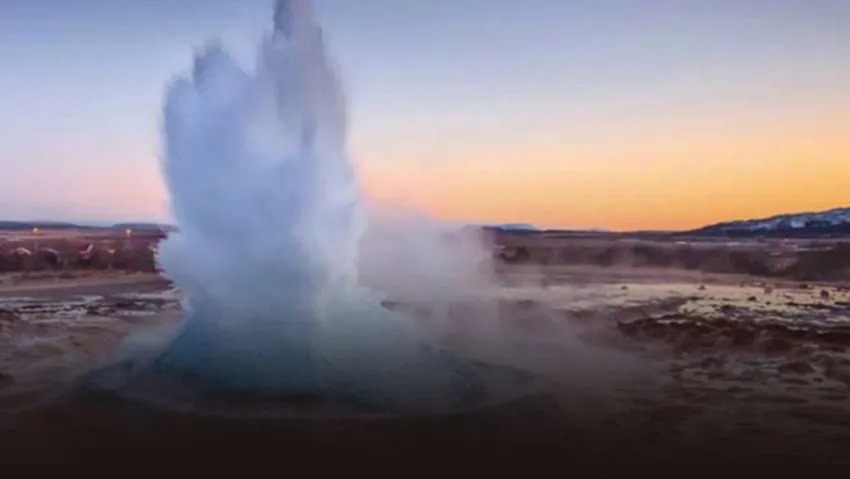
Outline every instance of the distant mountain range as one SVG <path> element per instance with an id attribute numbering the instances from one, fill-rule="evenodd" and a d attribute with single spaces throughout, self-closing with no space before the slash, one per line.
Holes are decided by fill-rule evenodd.
<path id="1" fill-rule="evenodd" d="M 488 225 L 483 227 L 487 228 L 491 228 L 500 230 L 505 231 L 538 231 L 539 229 L 535 226 L 531 224 L 501 224 L 499 225 Z"/>
<path id="2" fill-rule="evenodd" d="M 58 230 L 67 229 L 107 229 L 112 228 L 116 229 L 151 230 L 172 231 L 175 227 L 169 224 L 151 223 L 126 223 L 104 224 L 97 224 L 82 222 L 78 223 L 54 221 L 0 221 L 0 230 L 20 230 L 37 228 Z"/>
<path id="3" fill-rule="evenodd" d="M 19 230 L 37 228 L 65 229 L 78 228 L 85 228 L 85 226 L 79 226 L 72 223 L 45 221 L 0 221 L 0 230 Z"/>
<path id="4" fill-rule="evenodd" d="M 532 234 L 535 233 L 557 233 L 561 232 L 574 233 L 607 233 L 608 230 L 600 228 L 571 228 L 567 227 L 559 228 L 541 228 L 531 224 L 497 224 L 493 225 L 489 224 L 478 226 L 486 230 L 494 230 L 503 232 Z"/>
<path id="5" fill-rule="evenodd" d="M 139 230 L 149 230 L 172 231 L 176 231 L 177 227 L 173 225 L 160 223 L 118 223 L 111 226 L 114 228 L 126 229 Z"/>
<path id="6" fill-rule="evenodd" d="M 778 215 L 766 218 L 724 222 L 700 228 L 686 233 L 689 234 L 703 236 L 766 236 L 787 237 L 820 236 L 845 236 L 850 235 L 850 207 L 845 207 L 819 212 L 808 212 Z"/>
<path id="7" fill-rule="evenodd" d="M 614 234 L 632 236 L 665 236 L 672 235 L 728 237 L 756 237 L 760 236 L 781 237 L 807 237 L 850 236 L 850 206 L 818 212 L 807 212 L 777 215 L 772 217 L 724 222 L 702 227 L 694 230 L 677 232 L 671 231 L 634 231 Z M 542 229 L 530 224 L 500 224 L 483 226 L 487 229 L 518 233 L 551 232 L 564 232 L 607 233 L 605 229 L 555 228 Z"/>
<path id="8" fill-rule="evenodd" d="M 850 206 L 818 212 L 807 212 L 777 215 L 765 218 L 731 221 L 714 224 L 689 231 L 675 232 L 632 232 L 627 234 L 677 235 L 727 237 L 755 237 L 759 236 L 790 237 L 850 236 Z M 173 231 L 177 229 L 174 225 L 152 222 L 97 223 L 81 222 L 77 223 L 56 221 L 0 221 L 0 230 L 20 230 L 36 228 L 47 229 L 97 229 L 112 228 L 116 229 Z M 579 228 L 539 228 L 533 224 L 521 223 L 489 224 L 469 225 L 491 230 L 517 233 L 556 232 L 561 231 L 565 232 L 606 233 L 605 229 Z"/>

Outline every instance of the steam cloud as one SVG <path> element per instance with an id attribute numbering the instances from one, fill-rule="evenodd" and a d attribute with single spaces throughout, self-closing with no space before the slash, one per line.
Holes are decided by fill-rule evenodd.
<path id="1" fill-rule="evenodd" d="M 307 0 L 278 0 L 272 34 L 263 39 L 254 72 L 242 70 L 218 44 L 211 44 L 197 55 L 191 74 L 170 84 L 164 110 L 164 173 L 179 233 L 170 235 L 160 248 L 158 262 L 188 297 L 188 312 L 182 329 L 158 363 L 162 370 L 196 378 L 216 388 L 243 393 L 280 395 L 297 394 L 343 396 L 385 408 L 424 408 L 480 391 L 473 372 L 449 353 L 433 346 L 408 318 L 387 311 L 358 278 L 360 238 L 365 228 L 364 214 L 352 167 L 346 156 L 346 117 L 344 95 L 326 54 L 321 31 Z M 371 283 L 380 286 L 382 276 L 371 262 Z"/>

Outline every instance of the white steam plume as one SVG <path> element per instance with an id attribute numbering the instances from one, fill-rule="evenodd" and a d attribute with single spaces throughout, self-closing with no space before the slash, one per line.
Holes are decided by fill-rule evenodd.
<path id="1" fill-rule="evenodd" d="M 189 309 L 182 331 L 158 362 L 164 370 L 194 376 L 220 388 L 251 393 L 344 395 L 385 407 L 408 408 L 430 407 L 440 400 L 454 400 L 464 391 L 475 390 L 471 374 L 448 353 L 430 347 L 408 320 L 386 311 L 357 281 L 358 247 L 364 224 L 354 173 L 346 155 L 346 120 L 343 94 L 326 55 L 321 32 L 307 0 L 282 0 L 277 3 L 274 32 L 262 43 L 255 71 L 243 71 L 219 45 L 209 46 L 197 56 L 192 74 L 169 86 L 164 113 L 164 172 L 179 233 L 170 236 L 161 246 L 158 260 L 165 271 L 188 295 Z"/>

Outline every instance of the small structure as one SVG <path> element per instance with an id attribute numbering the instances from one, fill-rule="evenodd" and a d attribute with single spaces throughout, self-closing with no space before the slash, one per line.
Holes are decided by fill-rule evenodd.
<path id="1" fill-rule="evenodd" d="M 525 247 L 514 247 L 500 246 L 497 251 L 497 255 L 500 260 L 511 263 L 514 263 L 527 260 L 531 257 L 528 251 Z"/>
<path id="2" fill-rule="evenodd" d="M 89 243 L 86 247 L 79 250 L 78 251 L 76 260 L 78 265 L 84 267 L 90 266 L 93 260 L 94 252 L 94 243 Z"/>
<path id="3" fill-rule="evenodd" d="M 54 268 L 64 266 L 62 254 L 57 250 L 53 248 L 39 248 L 39 256 L 43 258 L 47 262 L 49 266 Z"/>
<path id="4" fill-rule="evenodd" d="M 90 258 L 93 252 L 94 248 L 94 243 L 89 243 L 86 248 L 81 249 L 79 252 L 81 257 L 86 258 Z"/>
<path id="5" fill-rule="evenodd" d="M 33 251 L 24 247 L 16 247 L 9 252 L 12 260 L 12 264 L 11 266 L 13 270 L 28 270 L 32 268 Z"/>
<path id="6" fill-rule="evenodd" d="M 111 269 L 110 270 L 114 268 L 115 258 L 115 254 L 117 251 L 116 247 L 112 247 L 106 250 L 109 255 L 109 260 L 108 269 Z"/>
<path id="7" fill-rule="evenodd" d="M 31 257 L 33 253 L 32 252 L 31 250 L 24 247 L 18 247 L 12 250 L 13 257 L 14 256 L 18 258 Z"/>

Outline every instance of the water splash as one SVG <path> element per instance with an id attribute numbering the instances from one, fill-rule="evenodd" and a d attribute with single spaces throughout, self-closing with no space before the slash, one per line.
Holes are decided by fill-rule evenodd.
<path id="1" fill-rule="evenodd" d="M 273 32 L 261 44 L 255 72 L 243 71 L 219 44 L 211 44 L 198 54 L 191 74 L 174 82 L 168 90 L 164 113 L 164 172 L 174 214 L 181 230 L 162 243 L 158 258 L 160 265 L 187 295 L 189 309 L 182 330 L 156 364 L 161 371 L 194 377 L 215 388 L 243 393 L 281 395 L 297 394 L 342 395 L 385 408 L 424 408 L 480 390 L 473 372 L 451 355 L 429 344 L 408 319 L 387 311 L 357 281 L 357 250 L 364 223 L 354 172 L 346 154 L 346 116 L 343 92 L 326 53 L 321 30 L 315 20 L 311 4 L 305 0 L 282 0 L 277 2 Z"/>

